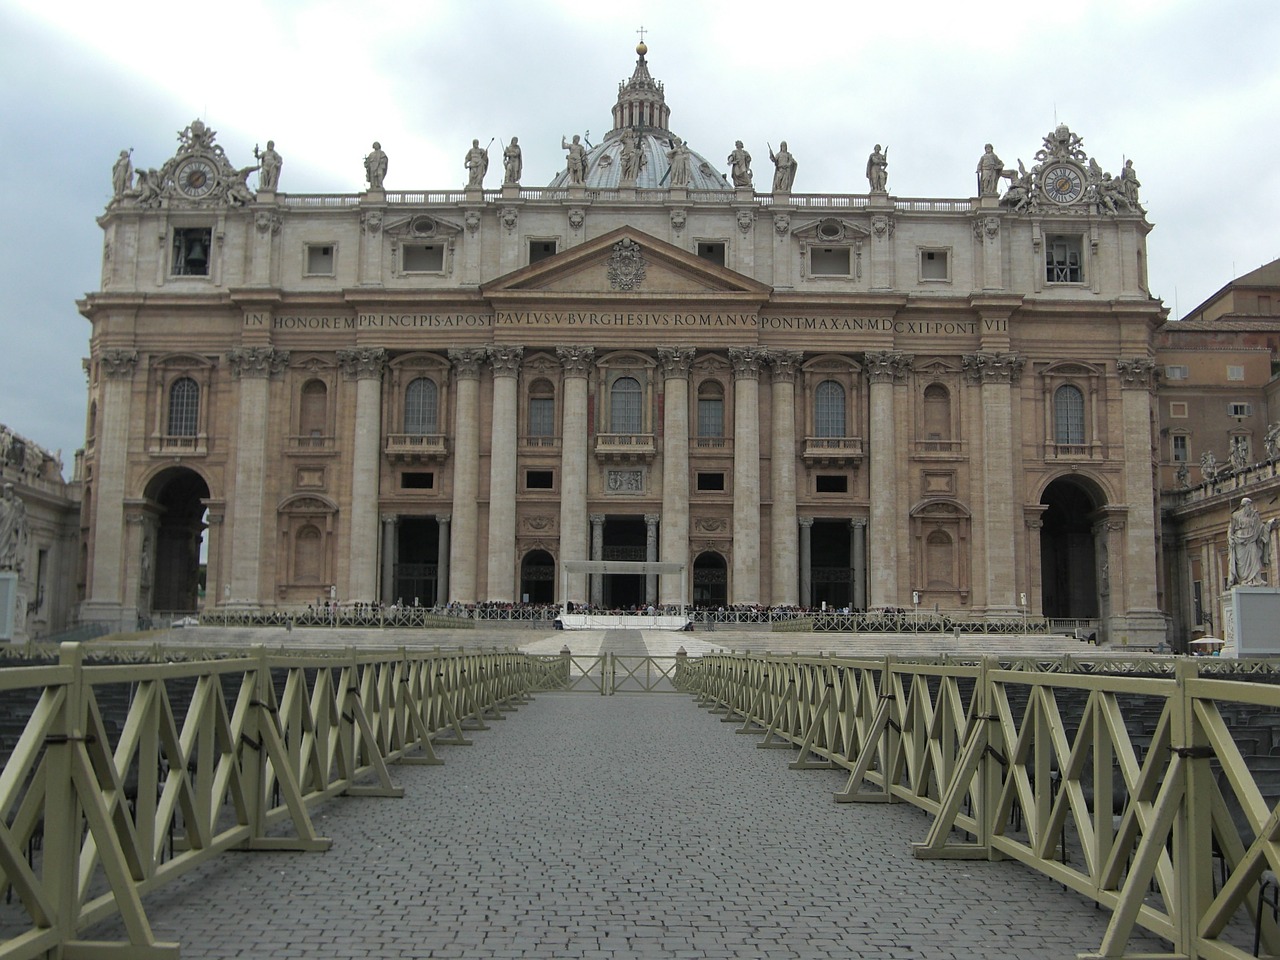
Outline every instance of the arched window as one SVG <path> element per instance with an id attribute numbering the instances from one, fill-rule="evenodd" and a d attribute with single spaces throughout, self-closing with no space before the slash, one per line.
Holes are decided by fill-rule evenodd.
<path id="1" fill-rule="evenodd" d="M 550 437 L 555 435 L 555 411 L 554 388 L 550 381 L 541 378 L 534 381 L 529 388 L 527 436 L 532 437 Z"/>
<path id="2" fill-rule="evenodd" d="M 428 378 L 422 377 L 410 382 L 406 389 L 404 419 L 404 432 L 409 435 L 421 436 L 438 433 L 438 388 L 434 381 Z"/>
<path id="3" fill-rule="evenodd" d="M 724 388 L 719 381 L 708 379 L 699 384 L 698 392 L 697 435 L 701 437 L 719 438 L 724 436 Z"/>
<path id="4" fill-rule="evenodd" d="M 631 377 L 620 377 L 612 384 L 610 398 L 610 432 L 616 434 L 639 434 L 643 432 L 642 387 L 639 381 Z"/>
<path id="5" fill-rule="evenodd" d="M 1058 388 L 1054 394 L 1054 437 L 1057 444 L 1085 444 L 1084 409 L 1084 397 L 1082 391 L 1074 385 L 1066 384 Z"/>
<path id="6" fill-rule="evenodd" d="M 167 432 L 168 436 L 193 437 L 198 434 L 199 395 L 199 387 L 195 381 L 188 377 L 182 377 L 172 383 L 169 393 L 168 426 Z"/>
<path id="7" fill-rule="evenodd" d="M 827 380 L 818 384 L 815 393 L 815 415 L 814 419 L 815 437 L 846 437 L 845 390 L 839 383 L 833 380 Z"/>
<path id="8" fill-rule="evenodd" d="M 951 439 L 951 412 L 949 391 L 943 385 L 934 383 L 926 387 L 923 394 L 924 406 L 924 439 L 934 441 L 946 441 Z"/>
<path id="9" fill-rule="evenodd" d="M 308 524 L 297 531 L 295 538 L 294 577 L 296 584 L 315 584 L 320 582 L 322 570 L 322 536 L 320 530 L 312 524 Z"/>
<path id="10" fill-rule="evenodd" d="M 929 588 L 940 588 L 949 589 L 954 588 L 954 562 L 953 541 L 946 531 L 936 530 L 927 535 L 926 547 L 927 584 Z"/>
<path id="11" fill-rule="evenodd" d="M 305 383 L 301 391 L 300 434 L 308 438 L 319 438 L 325 435 L 325 429 L 327 421 L 327 386 L 322 380 L 314 379 Z"/>

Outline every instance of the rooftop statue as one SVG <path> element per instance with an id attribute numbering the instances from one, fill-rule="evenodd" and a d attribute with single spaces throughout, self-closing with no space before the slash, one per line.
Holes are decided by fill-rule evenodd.
<path id="1" fill-rule="evenodd" d="M 1228 530 L 1229 554 L 1228 586 L 1251 586 L 1267 584 L 1266 569 L 1270 564 L 1270 534 L 1277 520 L 1263 521 L 1251 498 L 1243 497 L 1236 511 L 1232 514 Z"/>
<path id="2" fill-rule="evenodd" d="M 131 150 L 122 150 L 118 159 L 113 166 L 112 173 L 113 199 L 118 200 L 122 199 L 133 190 L 133 170 L 131 160 Z"/>
<path id="3" fill-rule="evenodd" d="M 882 152 L 881 144 L 876 144 L 873 152 L 869 155 L 866 167 L 866 175 L 872 193 L 882 193 L 887 191 L 887 148 Z"/>
<path id="4" fill-rule="evenodd" d="M 372 145 L 372 150 L 364 159 L 364 165 L 366 173 L 366 179 L 370 190 L 377 191 L 383 190 L 383 185 L 388 165 L 388 157 L 382 150 L 380 142 L 376 141 Z"/>
<path id="5" fill-rule="evenodd" d="M 691 177 L 691 152 L 686 143 L 675 137 L 672 142 L 672 147 L 667 156 L 670 162 L 669 181 L 671 187 L 687 187 Z"/>
<path id="6" fill-rule="evenodd" d="M 28 532 L 25 503 L 15 495 L 13 484 L 5 483 L 0 498 L 0 570 L 9 570 L 21 573 L 24 559 L 23 551 L 27 538 Z"/>
<path id="7" fill-rule="evenodd" d="M 728 155 L 727 160 L 730 166 L 730 179 L 735 187 L 752 187 L 751 155 L 745 150 L 742 140 L 737 140 L 733 151 Z"/>
<path id="8" fill-rule="evenodd" d="M 567 151 L 567 167 L 570 185 L 583 185 L 585 172 L 586 149 L 581 143 L 580 135 L 575 134 L 572 138 L 572 142 L 566 142 L 562 135 L 562 148 Z"/>
<path id="9" fill-rule="evenodd" d="M 478 139 L 473 139 L 473 143 L 464 160 L 464 166 L 468 172 L 467 189 L 481 189 L 483 185 L 483 180 L 488 168 L 489 161 L 488 152 L 488 147 L 484 148 L 479 147 Z"/>
<path id="10" fill-rule="evenodd" d="M 1006 176 L 1012 181 L 1012 171 L 1006 173 L 1003 168 L 1003 161 L 996 155 L 992 144 L 986 143 L 983 154 L 980 158 L 976 170 L 980 197 L 993 197 L 998 195 L 999 183 L 1000 179 Z"/>
<path id="11" fill-rule="evenodd" d="M 510 143 L 503 151 L 504 177 L 504 183 L 519 184 L 522 172 L 522 152 L 519 146 L 517 137 L 512 137 Z"/>
<path id="12" fill-rule="evenodd" d="M 258 181 L 259 191 L 273 192 L 277 189 L 282 162 L 281 155 L 274 150 L 274 140 L 268 140 L 266 149 L 260 153 L 255 145 L 254 156 L 259 162 L 259 177 Z"/>
<path id="13" fill-rule="evenodd" d="M 779 150 L 776 155 L 770 147 L 769 153 L 771 161 L 775 164 L 775 172 L 773 182 L 773 193 L 789 193 L 792 187 L 797 167 L 796 161 L 790 152 L 786 141 L 781 141 Z"/>

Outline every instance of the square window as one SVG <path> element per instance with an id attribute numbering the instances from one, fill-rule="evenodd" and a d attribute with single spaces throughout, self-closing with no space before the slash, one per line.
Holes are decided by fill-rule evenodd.
<path id="1" fill-rule="evenodd" d="M 551 257 L 556 254 L 558 245 L 556 240 L 532 239 L 529 242 L 529 258 L 528 262 L 532 264 Z"/>
<path id="2" fill-rule="evenodd" d="M 848 477 L 844 475 L 828 475 L 820 474 L 815 477 L 815 489 L 817 493 L 848 493 Z"/>
<path id="3" fill-rule="evenodd" d="M 406 472 L 401 474 L 401 489 L 434 489 L 434 474 L 431 472 Z"/>
<path id="4" fill-rule="evenodd" d="M 722 241 L 697 241 L 696 255 L 720 266 L 726 266 L 726 243 Z"/>
<path id="5" fill-rule="evenodd" d="M 1172 418 L 1188 418 L 1188 406 L 1187 402 L 1170 401 L 1169 406 L 1169 416 Z"/>
<path id="6" fill-rule="evenodd" d="M 444 249 L 442 244 L 405 244 L 402 248 L 402 272 L 407 273 L 442 273 L 444 269 Z"/>
<path id="7" fill-rule="evenodd" d="M 1227 379 L 1230 381 L 1243 381 L 1245 378 L 1245 371 L 1243 365 L 1227 365 Z"/>
<path id="8" fill-rule="evenodd" d="M 306 274 L 330 276 L 334 275 L 335 247 L 329 243 L 323 245 L 307 245 L 306 250 Z"/>
<path id="9" fill-rule="evenodd" d="M 550 490 L 554 488 L 554 472 L 550 470 L 526 470 L 525 485 L 527 490 Z"/>
<path id="10" fill-rule="evenodd" d="M 1185 435 L 1172 435 L 1171 442 L 1172 458 L 1174 462 L 1184 463 L 1189 461 L 1189 437 Z"/>
<path id="11" fill-rule="evenodd" d="M 1165 378 L 1168 380 L 1184 380 L 1188 378 L 1189 374 L 1189 368 L 1185 365 L 1166 365 L 1165 370 Z"/>
<path id="12" fill-rule="evenodd" d="M 919 275 L 921 281 L 950 281 L 950 266 L 949 251 L 945 249 L 923 249 L 919 250 L 920 258 L 920 271 Z"/>
<path id="13" fill-rule="evenodd" d="M 1050 283 L 1078 283 L 1083 281 L 1082 260 L 1082 244 L 1080 236 L 1049 235 L 1045 239 L 1046 281 Z"/>
<path id="14" fill-rule="evenodd" d="M 1251 404 L 1247 402 L 1233 402 L 1229 404 L 1228 411 L 1229 416 L 1240 419 L 1251 416 Z"/>
<path id="15" fill-rule="evenodd" d="M 206 227 L 176 228 L 173 234 L 173 247 L 172 276 L 208 276 L 211 253 L 211 229 Z"/>
<path id="16" fill-rule="evenodd" d="M 710 473 L 698 472 L 696 478 L 696 487 L 698 491 L 718 491 L 723 492 L 725 489 L 725 474 L 721 472 Z"/>
<path id="17" fill-rule="evenodd" d="M 811 273 L 815 276 L 849 276 L 851 272 L 850 268 L 851 260 L 849 247 L 815 247 L 810 249 L 810 259 Z"/>

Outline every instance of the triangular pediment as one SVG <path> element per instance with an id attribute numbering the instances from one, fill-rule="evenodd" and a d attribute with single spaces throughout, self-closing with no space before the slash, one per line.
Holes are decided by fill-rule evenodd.
<path id="1" fill-rule="evenodd" d="M 633 228 L 625 226 L 482 285 L 480 294 L 491 299 L 598 298 L 612 299 L 689 298 L 709 297 L 762 302 L 772 294 L 771 287 Z"/>

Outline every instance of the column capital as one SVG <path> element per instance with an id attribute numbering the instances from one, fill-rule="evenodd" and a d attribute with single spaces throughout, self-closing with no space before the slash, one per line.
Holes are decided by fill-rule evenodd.
<path id="1" fill-rule="evenodd" d="M 137 350 L 115 349 L 103 350 L 99 358 L 102 370 L 108 378 L 124 379 L 132 377 L 139 357 Z"/>
<path id="2" fill-rule="evenodd" d="M 807 517 L 802 516 L 797 518 L 798 525 L 802 527 L 812 527 L 815 518 L 811 516 Z"/>
<path id="3" fill-rule="evenodd" d="M 589 514 L 588 519 L 594 525 L 602 525 L 605 521 L 607 515 L 601 514 Z"/>
<path id="4" fill-rule="evenodd" d="M 226 353 L 233 377 L 249 379 L 269 378 L 278 376 L 285 369 L 290 356 L 289 352 L 269 347 L 256 346 L 232 349 Z"/>
<path id="5" fill-rule="evenodd" d="M 457 379 L 478 379 L 480 364 L 486 359 L 487 351 L 484 347 L 451 349 L 446 353 L 454 367 Z"/>
<path id="6" fill-rule="evenodd" d="M 877 352 L 867 352 L 864 356 L 865 369 L 869 380 L 872 384 L 881 383 L 896 383 L 904 381 L 914 359 L 911 355 L 896 351 L 881 351 Z"/>
<path id="7" fill-rule="evenodd" d="M 731 347 L 728 352 L 730 362 L 732 366 L 734 378 L 744 380 L 758 380 L 760 367 L 767 355 L 766 351 L 756 348 L 743 348 Z"/>
<path id="8" fill-rule="evenodd" d="M 803 351 L 785 350 L 769 350 L 766 357 L 771 369 L 773 382 L 777 383 L 786 382 L 795 382 L 803 356 Z"/>
<path id="9" fill-rule="evenodd" d="M 504 345 L 490 348 L 488 358 L 495 376 L 514 377 L 519 374 L 523 353 L 524 346 Z"/>
<path id="10" fill-rule="evenodd" d="M 865 517 L 854 517 L 849 520 L 851 528 L 866 528 L 868 525 L 868 519 Z"/>
<path id="11" fill-rule="evenodd" d="M 399 518 L 397 514 L 391 513 L 389 514 L 383 514 L 381 517 L 381 522 L 385 525 L 393 525 L 397 522 Z"/>
<path id="12" fill-rule="evenodd" d="M 337 351 L 337 360 L 346 377 L 360 380 L 369 379 L 381 379 L 387 361 L 388 351 L 384 348 L 364 347 Z"/>
<path id="13" fill-rule="evenodd" d="M 1026 359 L 1015 353 L 976 353 L 962 355 L 962 365 L 967 381 L 974 383 L 1019 383 Z"/>
<path id="14" fill-rule="evenodd" d="M 648 527 L 654 527 L 661 521 L 661 514 L 644 514 L 644 521 Z"/>
<path id="15" fill-rule="evenodd" d="M 556 347 L 556 353 L 563 367 L 565 378 L 576 377 L 583 378 L 588 377 L 594 366 L 594 348 L 578 346 Z"/>
<path id="16" fill-rule="evenodd" d="M 1154 388 L 1156 376 L 1156 366 L 1154 361 L 1146 356 L 1129 359 L 1120 358 L 1116 360 L 1116 368 L 1121 381 L 1121 389 L 1139 389 L 1150 390 Z"/>
<path id="17" fill-rule="evenodd" d="M 665 379 L 684 379 L 688 377 L 695 352 L 693 347 L 658 348 L 659 365 Z"/>
<path id="18" fill-rule="evenodd" d="M 449 524 L 451 521 L 451 514 L 438 514 L 434 516 L 438 524 L 443 525 Z"/>

